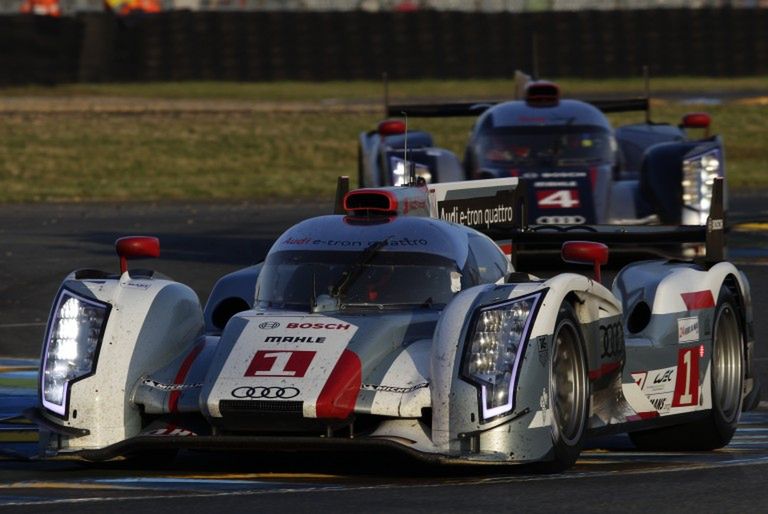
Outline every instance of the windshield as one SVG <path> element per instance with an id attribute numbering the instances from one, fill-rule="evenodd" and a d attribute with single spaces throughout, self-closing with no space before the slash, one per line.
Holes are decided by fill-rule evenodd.
<path id="1" fill-rule="evenodd" d="M 375 248 L 367 252 L 299 251 L 283 251 L 269 254 L 258 278 L 256 304 L 258 308 L 309 310 L 342 310 L 352 308 L 392 308 L 433 307 L 440 308 L 450 301 L 460 282 L 460 275 L 454 262 L 444 257 L 424 253 L 379 251 Z"/>
<path id="2" fill-rule="evenodd" d="M 548 166 L 559 167 L 613 163 L 613 151 L 610 132 L 603 127 L 587 125 L 575 126 L 564 125 L 560 126 L 542 126 L 490 127 L 481 131 L 476 140 L 480 167 L 496 167 L 501 164 L 508 166 Z"/>

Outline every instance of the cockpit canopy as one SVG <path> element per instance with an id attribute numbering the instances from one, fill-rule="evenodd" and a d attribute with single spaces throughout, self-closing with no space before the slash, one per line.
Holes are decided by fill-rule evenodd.
<path id="1" fill-rule="evenodd" d="M 517 169 L 551 167 L 591 166 L 615 163 L 617 149 L 610 124 L 603 114 L 591 105 L 578 101 L 564 100 L 554 107 L 532 107 L 521 101 L 501 104 L 491 109 L 480 118 L 471 143 L 476 162 L 476 169 L 493 168 Z"/>
<path id="2" fill-rule="evenodd" d="M 262 268 L 256 287 L 256 307 L 264 309 L 304 310 L 313 312 L 358 309 L 442 308 L 462 289 L 478 284 L 495 282 L 503 278 L 511 269 L 507 258 L 490 239 L 468 228 L 427 218 L 401 217 L 362 223 L 343 216 L 326 216 L 305 221 L 286 232 L 272 247 Z"/>

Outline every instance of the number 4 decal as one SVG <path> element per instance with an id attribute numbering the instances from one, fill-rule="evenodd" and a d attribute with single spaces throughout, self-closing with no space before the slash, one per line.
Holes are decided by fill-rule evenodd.
<path id="1" fill-rule="evenodd" d="M 578 190 L 574 189 L 558 190 L 546 189 L 548 190 L 540 190 L 536 191 L 537 205 L 541 208 L 559 208 L 563 209 L 576 208 L 580 207 L 580 203 Z"/>
<path id="2" fill-rule="evenodd" d="M 680 349 L 678 355 L 677 376 L 672 405 L 674 407 L 690 406 L 698 404 L 699 394 L 699 347 Z"/>

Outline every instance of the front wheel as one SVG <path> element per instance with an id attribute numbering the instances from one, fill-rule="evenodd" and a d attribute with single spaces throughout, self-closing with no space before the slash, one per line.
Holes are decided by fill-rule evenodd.
<path id="1" fill-rule="evenodd" d="M 553 461 L 542 464 L 541 468 L 548 472 L 562 471 L 572 466 L 580 454 L 582 448 L 589 415 L 589 388 L 587 364 L 583 340 L 577 319 L 571 305 L 565 302 L 560 308 L 553 336 L 552 350 L 550 355 L 549 378 L 549 410 L 551 414 L 551 426 L 553 445 Z"/>

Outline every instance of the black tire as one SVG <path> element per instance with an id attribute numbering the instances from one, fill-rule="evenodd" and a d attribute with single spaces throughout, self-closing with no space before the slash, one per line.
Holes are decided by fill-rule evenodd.
<path id="1" fill-rule="evenodd" d="M 742 393 L 745 370 L 743 333 L 736 302 L 731 292 L 724 286 L 720 292 L 715 312 L 713 327 L 713 350 L 711 374 L 712 408 L 702 420 L 686 424 L 663 428 L 630 433 L 630 438 L 637 448 L 644 450 L 706 451 L 724 447 L 730 442 L 734 434 L 741 414 L 743 401 Z"/>
<path id="2" fill-rule="evenodd" d="M 590 388 L 588 377 L 588 367 L 583 337 L 573 307 L 565 301 L 559 311 L 553 335 L 552 344 L 549 360 L 549 410 L 551 414 L 552 422 L 553 460 L 539 464 L 539 470 L 546 472 L 558 472 L 568 469 L 575 463 L 581 452 L 587 429 L 589 416 Z"/>

